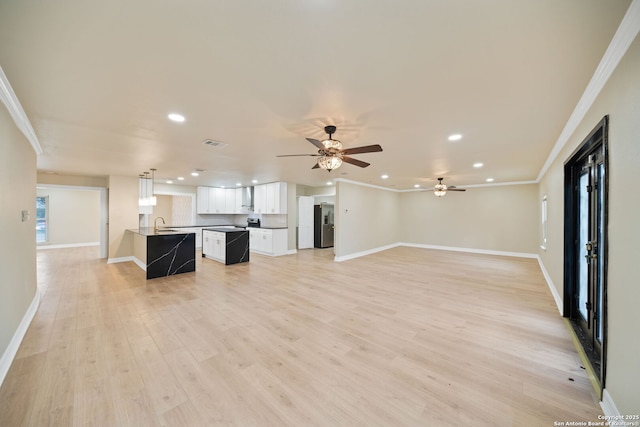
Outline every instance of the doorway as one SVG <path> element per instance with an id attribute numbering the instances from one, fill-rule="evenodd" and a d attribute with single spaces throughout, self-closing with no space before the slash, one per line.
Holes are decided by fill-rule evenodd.
<path id="1" fill-rule="evenodd" d="M 608 116 L 605 116 L 583 142 L 578 149 L 565 164 L 565 247 L 564 316 L 568 317 L 599 382 L 601 393 L 605 386 L 606 354 L 607 289 L 606 283 L 607 259 L 607 196 L 608 192 L 607 171 L 607 150 Z"/>

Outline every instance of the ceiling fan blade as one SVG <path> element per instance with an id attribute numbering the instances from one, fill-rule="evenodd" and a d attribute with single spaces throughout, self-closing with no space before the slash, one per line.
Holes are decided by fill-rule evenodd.
<path id="1" fill-rule="evenodd" d="M 325 149 L 325 148 L 321 141 L 311 138 L 306 138 L 306 140 L 310 142 L 315 146 L 320 149 Z"/>
<path id="2" fill-rule="evenodd" d="M 291 157 L 306 156 L 310 156 L 317 157 L 320 155 L 316 154 L 293 154 L 291 155 L 276 155 L 276 157 Z"/>
<path id="3" fill-rule="evenodd" d="M 342 150 L 342 153 L 348 155 L 353 154 L 357 154 L 375 152 L 379 152 L 383 151 L 381 146 L 377 144 L 373 145 L 363 146 L 358 147 L 348 148 L 344 150 Z"/>
<path id="4" fill-rule="evenodd" d="M 364 168 L 370 165 L 370 163 L 365 162 L 352 158 L 345 156 L 343 156 L 342 159 L 344 162 L 348 163 Z"/>
<path id="5" fill-rule="evenodd" d="M 311 168 L 314 169 L 319 168 L 319 166 L 317 163 Z"/>
<path id="6" fill-rule="evenodd" d="M 456 188 L 448 187 L 446 191 L 466 191 L 466 189 L 462 189 Z"/>

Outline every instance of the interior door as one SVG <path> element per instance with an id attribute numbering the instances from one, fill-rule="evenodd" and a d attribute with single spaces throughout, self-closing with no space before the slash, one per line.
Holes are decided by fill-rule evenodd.
<path id="1" fill-rule="evenodd" d="M 565 169 L 566 179 L 565 206 L 566 210 L 565 249 L 565 315 L 570 318 L 571 323 L 600 382 L 601 388 L 604 388 L 606 317 L 606 209 L 607 205 L 606 156 L 607 151 L 606 138 L 607 122 L 606 117 L 566 165 Z"/>

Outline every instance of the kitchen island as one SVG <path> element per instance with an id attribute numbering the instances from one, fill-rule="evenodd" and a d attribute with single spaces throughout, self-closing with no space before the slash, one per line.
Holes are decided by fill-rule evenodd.
<path id="1" fill-rule="evenodd" d="M 203 241 L 202 248 L 202 256 L 228 265 L 246 262 L 249 262 L 249 231 L 241 228 L 237 228 L 217 227 L 218 228 L 209 228 L 203 229 L 202 234 Z"/>
<path id="2" fill-rule="evenodd" d="M 195 271 L 196 263 L 195 232 L 178 231 L 148 227 L 144 228 L 126 230 L 134 234 L 133 244 L 135 263 L 146 271 L 146 278 L 150 279 Z"/>

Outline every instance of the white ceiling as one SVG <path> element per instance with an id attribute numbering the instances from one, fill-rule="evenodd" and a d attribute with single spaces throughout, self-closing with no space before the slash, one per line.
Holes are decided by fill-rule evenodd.
<path id="1" fill-rule="evenodd" d="M 497 183 L 535 180 L 611 40 L 631 1 L 625 0 L 416 0 L 412 1 L 354 0 L 192 0 L 170 1 L 1 0 L 0 5 L 0 63 L 27 114 L 45 152 L 38 159 L 38 170 L 65 174 L 134 176 L 155 167 L 157 178 L 185 177 L 184 184 L 223 186 L 280 180 L 314 186 L 326 185 L 329 179 L 341 178 L 399 189 L 432 186 L 439 175 L 452 185 L 479 185 L 491 176 Z M 347 164 L 330 173 L 313 167 L 313 157 L 275 158 L 277 154 L 312 154 L 315 150 L 305 137 L 322 139 L 326 123 L 339 127 L 334 137 L 348 147 L 380 143 L 385 151 L 352 156 L 372 164 L 366 170 Z M 166 120 L 169 112 L 183 113 L 187 120 L 180 125 Z M 228 144 L 222 149 L 201 144 L 207 137 Z M 452 132 L 465 135 L 459 142 L 446 141 Z M 189 175 L 196 168 L 205 170 L 197 180 Z M 473 168 L 474 162 L 484 162 L 484 168 Z"/>

